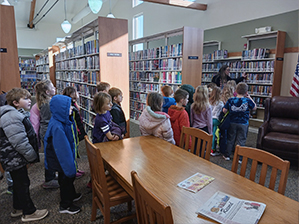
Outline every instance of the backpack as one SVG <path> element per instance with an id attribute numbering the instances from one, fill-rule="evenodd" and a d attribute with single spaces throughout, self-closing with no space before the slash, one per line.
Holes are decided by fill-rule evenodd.
<path id="1" fill-rule="evenodd" d="M 222 111 L 219 116 L 220 124 L 218 126 L 220 130 L 225 130 L 229 129 L 230 125 L 230 117 L 229 110 L 225 115 Z"/>
<path id="2" fill-rule="evenodd" d="M 1 95 L 0 93 L 0 106 L 4 106 L 6 103 L 6 94 L 3 90 Z"/>

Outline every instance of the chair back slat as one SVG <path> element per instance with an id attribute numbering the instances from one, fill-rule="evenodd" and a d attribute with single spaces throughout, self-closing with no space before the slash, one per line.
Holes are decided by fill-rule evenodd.
<path id="1" fill-rule="evenodd" d="M 184 149 L 188 151 L 190 150 L 191 153 L 198 155 L 207 160 L 210 160 L 210 155 L 212 144 L 213 135 L 210 135 L 204 131 L 201 130 L 196 128 L 188 127 L 183 127 L 181 131 L 181 135 L 180 142 L 179 146 Z M 191 147 L 189 147 L 190 135 L 191 137 Z"/>
<path id="2" fill-rule="evenodd" d="M 166 204 L 150 191 L 145 187 L 139 178 L 136 172 L 132 170 L 131 174 L 134 191 L 137 216 L 138 223 L 147 224 L 171 224 L 173 223 L 173 219 L 171 210 L 170 206 Z"/>
<path id="3" fill-rule="evenodd" d="M 91 175 L 92 185 L 92 189 L 102 202 L 105 201 L 105 203 L 109 203 L 109 196 L 107 184 L 106 177 L 104 169 L 104 166 L 100 150 L 93 144 L 90 141 L 87 136 L 85 138 L 87 154 L 89 162 Z"/>
<path id="4" fill-rule="evenodd" d="M 257 160 L 252 160 L 251 170 L 250 171 L 250 175 L 249 179 L 253 181 L 255 181 L 256 174 L 257 170 L 257 166 L 258 164 Z"/>
<path id="5" fill-rule="evenodd" d="M 276 179 L 277 175 L 277 168 L 272 167 L 271 175 L 270 179 L 269 188 L 273 190 L 274 190 L 275 186 Z"/>
<path id="6" fill-rule="evenodd" d="M 236 173 L 238 172 L 238 166 L 239 156 L 243 156 L 243 158 L 240 175 L 244 176 L 246 171 L 247 163 L 247 158 L 252 159 L 252 163 L 250 175 L 250 180 L 255 181 L 255 178 L 257 170 L 257 164 L 258 162 L 262 163 L 262 167 L 260 172 L 260 176 L 259 183 L 264 186 L 266 181 L 268 166 L 272 168 L 270 179 L 270 183 L 268 188 L 274 190 L 277 177 L 277 170 L 281 170 L 278 188 L 278 193 L 284 194 L 286 186 L 288 173 L 289 172 L 290 162 L 286 160 L 282 160 L 282 159 L 270 153 L 256 148 L 244 147 L 237 145 L 235 151 L 232 167 L 232 171 Z"/>

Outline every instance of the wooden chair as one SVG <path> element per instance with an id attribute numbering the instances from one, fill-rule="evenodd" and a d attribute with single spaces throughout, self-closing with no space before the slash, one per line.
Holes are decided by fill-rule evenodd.
<path id="1" fill-rule="evenodd" d="M 190 152 L 195 154 L 207 160 L 210 160 L 210 156 L 212 144 L 213 135 L 211 135 L 197 128 L 187 127 L 183 127 L 181 131 L 181 134 L 179 147 L 189 151 L 190 148 Z M 190 147 L 190 142 L 189 140 L 191 137 L 191 145 Z"/>
<path id="2" fill-rule="evenodd" d="M 120 223 L 131 219 L 137 216 L 135 214 L 124 217 L 114 222 L 110 222 L 110 207 L 127 202 L 129 210 L 131 210 L 131 201 L 133 200 L 121 186 L 109 175 L 105 175 L 104 166 L 100 150 L 93 145 L 90 141 L 87 135 L 85 137 L 86 148 L 90 167 L 92 186 L 92 208 L 91 221 L 94 221 L 96 218 L 97 208 L 99 208 L 103 215 L 105 224 L 112 223 Z"/>
<path id="3" fill-rule="evenodd" d="M 239 161 L 239 156 L 243 156 L 242 164 L 240 171 L 240 175 L 244 177 L 245 176 L 248 160 L 248 159 L 252 159 L 252 163 L 250 171 L 250 175 L 249 180 L 255 181 L 256 174 L 257 170 L 257 166 L 258 162 L 262 162 L 262 166 L 259 180 L 259 184 L 264 186 L 267 173 L 268 166 L 271 166 L 272 168 L 269 186 L 268 188 L 274 190 L 276 180 L 277 176 L 277 170 L 281 170 L 281 172 L 278 189 L 278 193 L 284 194 L 286 187 L 287 180 L 290 164 L 290 162 L 286 160 L 282 160 L 282 159 L 270 153 L 256 148 L 244 147 L 237 145 L 235 149 L 234 157 L 232 165 L 232 171 L 237 173 Z"/>
<path id="4" fill-rule="evenodd" d="M 172 214 L 170 206 L 166 204 L 144 186 L 135 171 L 132 171 L 131 174 L 134 191 L 135 205 L 136 206 L 137 218 L 139 224 L 173 224 L 173 219 Z"/>

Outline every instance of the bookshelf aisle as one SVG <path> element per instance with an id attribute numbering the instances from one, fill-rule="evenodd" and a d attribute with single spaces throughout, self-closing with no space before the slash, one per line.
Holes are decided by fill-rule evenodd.
<path id="1" fill-rule="evenodd" d="M 242 52 L 242 71 L 247 71 L 247 79 L 246 81 L 249 86 L 249 92 L 253 99 L 257 105 L 257 109 L 256 114 L 254 118 L 250 119 L 250 126 L 259 126 L 263 123 L 264 115 L 264 103 L 267 98 L 280 95 L 283 64 L 284 51 L 285 41 L 286 32 L 282 31 L 271 31 L 271 32 L 247 35 L 241 37 L 247 39 L 247 49 Z M 264 40 L 268 39 L 272 39 L 276 40 L 275 43 L 274 50 L 270 50 L 264 47 Z M 254 45 L 254 47 L 251 51 L 251 45 Z"/>
<path id="2" fill-rule="evenodd" d="M 127 71 L 128 71 L 127 57 L 128 53 L 127 20 L 99 17 L 99 18 L 77 30 L 73 34 L 62 41 L 55 44 L 59 49 L 60 53 L 56 54 L 55 59 L 55 73 L 57 93 L 62 94 L 63 89 L 68 86 L 74 86 L 77 90 L 79 94 L 78 104 L 80 108 L 80 112 L 87 131 L 93 129 L 95 114 L 92 109 L 93 101 L 93 97 L 96 93 L 96 89 L 97 83 L 101 81 L 108 82 L 112 86 L 119 87 L 122 91 L 124 96 L 123 107 L 125 112 L 125 104 L 129 104 L 129 95 L 128 88 L 129 84 Z M 128 117 L 128 108 L 127 110 L 127 119 Z M 111 30 L 111 27 L 116 28 Z"/>
<path id="3" fill-rule="evenodd" d="M 130 86 L 130 118 L 137 121 L 146 105 L 146 97 L 149 92 L 161 92 L 161 87 L 165 85 L 170 85 L 174 91 L 182 84 L 190 84 L 195 87 L 200 84 L 201 80 L 201 69 L 202 57 L 201 59 L 202 50 L 203 31 L 196 28 L 184 27 L 179 29 L 166 32 L 130 41 L 129 43 L 131 50 L 129 54 L 129 76 Z M 183 39 L 182 43 L 169 44 L 169 38 L 182 35 Z M 141 43 L 147 46 L 147 49 L 137 51 L 133 51 L 134 46 Z M 148 46 L 158 40 L 165 39 L 165 45 L 163 46 L 154 43 L 152 49 Z"/>
<path id="4" fill-rule="evenodd" d="M 264 103 L 267 98 L 274 96 L 280 95 L 280 94 L 283 60 L 284 52 L 285 32 L 281 31 L 271 31 L 271 32 L 247 35 L 241 37 L 247 39 L 247 49 L 243 51 L 241 56 L 233 57 L 227 57 L 229 54 L 223 50 L 216 50 L 212 53 L 203 55 L 202 76 L 202 84 L 206 84 L 210 83 L 214 75 L 216 75 L 222 65 L 226 64 L 231 68 L 230 77 L 235 78 L 240 77 L 243 72 L 247 72 L 247 79 L 246 81 L 249 87 L 249 93 L 257 105 L 257 111 L 250 120 L 252 126 L 258 127 L 262 124 L 264 116 Z M 263 40 L 271 39 L 275 38 L 275 46 L 272 46 L 270 41 L 270 47 L 275 49 L 270 50 L 262 45 L 267 43 Z M 251 49 L 251 42 L 254 47 L 255 48 Z"/>
<path id="5" fill-rule="evenodd" d="M 36 73 L 35 58 L 31 57 L 26 57 L 20 56 L 19 59 L 20 81 L 21 79 L 21 88 L 27 89 L 30 93 L 31 95 L 35 95 L 34 87 L 36 83 L 37 77 Z"/>

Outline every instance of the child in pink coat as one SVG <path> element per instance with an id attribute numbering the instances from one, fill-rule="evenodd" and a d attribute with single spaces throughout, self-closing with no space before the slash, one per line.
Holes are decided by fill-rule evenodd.
<path id="1" fill-rule="evenodd" d="M 175 141 L 173 137 L 173 131 L 171 126 L 170 119 L 169 115 L 161 111 L 162 109 L 163 101 L 163 97 L 161 94 L 152 92 L 154 93 L 149 93 L 147 97 L 147 106 L 143 111 L 139 119 L 140 125 L 139 127 L 142 135 L 146 136 L 147 135 L 153 135 L 160 138 L 165 140 L 175 145 Z"/>

